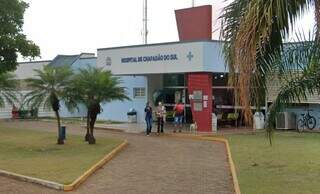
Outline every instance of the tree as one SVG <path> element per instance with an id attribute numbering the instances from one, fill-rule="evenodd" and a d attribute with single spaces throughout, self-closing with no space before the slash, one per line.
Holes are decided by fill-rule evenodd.
<path id="1" fill-rule="evenodd" d="M 24 57 L 31 57 L 33 58 L 40 55 L 40 51 L 39 47 L 29 40 L 26 37 L 22 32 L 22 29 L 24 21 L 24 11 L 28 8 L 28 4 L 21 0 L 0 0 L 0 73 L 15 70 L 17 65 L 17 58 L 19 53 Z"/>
<path id="2" fill-rule="evenodd" d="M 307 100 L 310 95 L 320 95 L 320 46 L 318 41 L 314 41 L 315 37 L 311 35 L 311 40 L 306 40 L 304 35 L 299 43 L 295 43 L 289 44 L 285 50 L 282 54 L 274 57 L 270 62 L 273 63 L 274 71 L 273 75 L 281 82 L 281 86 L 279 92 L 276 99 L 273 103 L 269 110 L 270 114 L 267 122 L 269 130 L 275 125 L 275 119 L 277 112 L 281 111 L 291 103 L 300 102 L 303 100 Z"/>
<path id="3" fill-rule="evenodd" d="M 102 113 L 101 103 L 109 102 L 115 100 L 124 100 L 129 99 L 125 93 L 125 89 L 119 86 L 121 82 L 119 78 L 112 76 L 111 72 L 98 68 L 89 67 L 84 69 L 80 69 L 78 73 L 75 76 L 72 83 L 68 89 L 69 94 L 67 95 L 69 99 L 66 101 L 69 106 L 73 104 L 73 108 L 79 104 L 84 104 L 87 109 L 87 128 L 86 139 L 89 144 L 95 144 L 96 141 L 94 135 L 94 127 L 98 114 Z"/>
<path id="4" fill-rule="evenodd" d="M 222 35 L 225 41 L 224 50 L 225 58 L 229 67 L 231 77 L 230 82 L 236 88 L 239 94 L 237 100 L 240 105 L 244 107 L 244 114 L 246 122 L 251 124 L 252 112 L 249 106 L 253 104 L 259 107 L 262 101 L 264 92 L 267 90 L 266 81 L 270 73 L 274 73 L 274 67 L 271 61 L 284 53 L 284 41 L 290 32 L 290 28 L 293 28 L 297 18 L 310 9 L 313 4 L 315 8 L 316 32 L 316 42 L 320 39 L 318 27 L 320 26 L 320 1 L 316 0 L 257 0 L 253 1 L 247 0 L 236 0 L 224 8 L 224 13 L 221 18 L 223 20 Z M 280 66 L 287 65 L 283 63 L 279 63 Z M 283 69 L 281 66 L 276 68 Z"/>
<path id="5" fill-rule="evenodd" d="M 9 73 L 4 73 L 0 74 L 0 107 L 5 107 L 6 102 L 12 105 L 14 105 L 14 103 L 18 101 L 17 97 L 17 93 L 16 88 L 17 90 L 18 83 L 14 76 L 15 75 L 13 75 Z"/>
<path id="6" fill-rule="evenodd" d="M 61 124 L 59 112 L 60 106 L 60 100 L 65 97 L 67 87 L 70 83 L 72 75 L 72 71 L 69 67 L 63 66 L 65 67 L 58 67 L 45 66 L 43 70 L 35 70 L 37 78 L 30 78 L 26 80 L 29 87 L 33 90 L 27 94 L 26 94 L 24 102 L 28 107 L 39 109 L 41 105 L 45 108 L 53 110 L 55 114 L 57 120 L 58 128 L 58 137 L 57 144 L 64 144 L 63 139 L 60 139 L 59 133 L 61 128 Z"/>

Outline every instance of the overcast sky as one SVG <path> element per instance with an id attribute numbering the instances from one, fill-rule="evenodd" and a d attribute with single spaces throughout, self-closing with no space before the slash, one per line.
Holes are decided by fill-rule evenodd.
<path id="1" fill-rule="evenodd" d="M 78 54 L 82 52 L 91 52 L 96 53 L 96 48 L 101 48 L 119 46 L 142 44 L 142 4 L 143 0 L 24 0 L 30 4 L 25 14 L 24 33 L 40 47 L 41 51 L 41 60 L 51 60 L 58 54 Z M 149 30 L 148 43 L 156 43 L 163 42 L 178 41 L 178 36 L 175 19 L 174 10 L 190 7 L 193 0 L 149 0 L 148 3 Z M 195 0 L 196 6 L 209 4 L 213 6 L 213 21 L 214 39 L 219 39 L 218 30 L 220 26 L 217 19 L 224 5 L 224 0 Z M 301 19 L 297 26 L 305 31 L 309 31 L 313 26 L 313 14 L 309 13 Z"/>

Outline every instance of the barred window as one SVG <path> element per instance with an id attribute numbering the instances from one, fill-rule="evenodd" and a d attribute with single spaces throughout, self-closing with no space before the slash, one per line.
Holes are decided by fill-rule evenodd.
<path id="1" fill-rule="evenodd" d="M 145 88 L 133 88 L 133 94 L 134 98 L 140 98 L 145 97 Z"/>

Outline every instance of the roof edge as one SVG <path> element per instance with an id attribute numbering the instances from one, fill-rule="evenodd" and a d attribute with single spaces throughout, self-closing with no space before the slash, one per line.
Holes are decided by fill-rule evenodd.
<path id="1" fill-rule="evenodd" d="M 201 42 L 215 42 L 222 43 L 226 41 L 218 40 L 191 40 L 189 41 L 180 41 L 168 42 L 160 43 L 144 44 L 135 45 L 125 46 L 112 47 L 104 48 L 99 48 L 97 49 L 98 51 L 103 50 L 120 49 L 125 48 L 138 47 L 142 47 L 155 46 L 166 45 L 182 43 L 186 43 Z"/>
<path id="2" fill-rule="evenodd" d="M 53 61 L 51 60 L 39 60 L 37 61 L 30 61 L 18 62 L 16 63 L 21 64 L 34 63 L 38 63 L 49 62 L 49 63 Z"/>
<path id="3" fill-rule="evenodd" d="M 96 55 L 95 57 L 92 57 L 80 58 L 81 60 L 86 59 L 97 59 Z"/>
<path id="4" fill-rule="evenodd" d="M 80 52 L 80 55 L 85 54 L 95 55 L 95 53 L 86 52 L 82 52 L 81 54 Z"/>

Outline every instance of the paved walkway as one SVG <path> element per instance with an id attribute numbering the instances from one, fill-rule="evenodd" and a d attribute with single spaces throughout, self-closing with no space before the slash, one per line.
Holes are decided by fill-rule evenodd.
<path id="1" fill-rule="evenodd" d="M 123 131 L 129 133 L 141 133 L 145 131 L 146 124 L 142 123 L 121 123 L 117 124 L 96 124 L 96 127 L 100 129 L 106 129 L 118 131 Z M 235 134 L 252 133 L 253 129 L 252 128 L 244 127 L 235 128 L 229 127 L 231 128 L 219 128 L 217 132 L 209 132 L 206 134 L 215 134 L 219 135 L 230 134 Z M 197 132 L 193 131 L 190 131 L 190 124 L 184 124 L 182 128 L 182 133 L 188 133 L 194 134 Z M 171 123 L 165 123 L 165 131 L 169 132 L 173 132 L 175 128 L 173 124 Z M 153 123 L 153 130 L 156 131 L 157 129 L 156 123 Z"/>
<path id="2" fill-rule="evenodd" d="M 232 185 L 232 179 L 228 165 L 224 145 L 220 143 L 216 143 L 204 141 L 189 140 L 169 137 L 158 137 L 153 135 L 149 137 L 139 134 L 132 134 L 115 132 L 111 132 L 99 130 L 96 134 L 97 142 L 101 136 L 124 138 L 129 140 L 129 146 L 106 165 L 95 173 L 74 192 L 69 193 L 112 194 L 174 194 L 178 193 L 185 194 L 214 194 L 225 194 L 234 193 Z M 6 194 L 21 193 L 26 194 L 41 193 L 47 194 L 64 193 L 33 184 L 18 181 L 7 178 L 0 177 L 0 194 Z M 53 131 L 56 127 L 54 123 L 25 121 L 27 122 L 1 122 L 0 124 L 5 127 L 44 130 Z M 76 125 L 68 125 L 68 133 L 83 134 L 85 130 Z"/>

